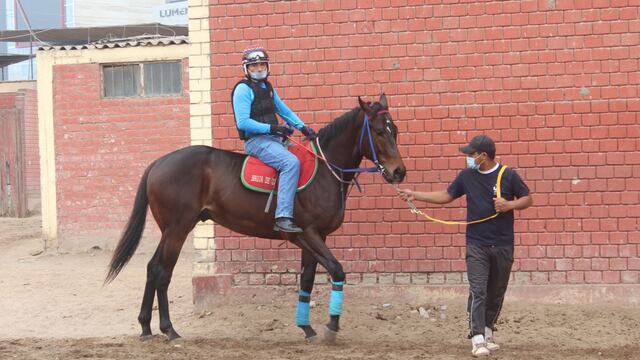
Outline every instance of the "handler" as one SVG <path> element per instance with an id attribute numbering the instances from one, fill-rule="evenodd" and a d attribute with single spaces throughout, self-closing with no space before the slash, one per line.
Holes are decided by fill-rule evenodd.
<path id="1" fill-rule="evenodd" d="M 503 302 L 509 279 L 514 256 L 514 210 L 522 210 L 532 205 L 532 198 L 527 186 L 515 170 L 501 166 L 495 160 L 496 149 L 494 141 L 486 135 L 480 135 L 473 138 L 468 145 L 461 147 L 460 151 L 466 155 L 467 168 L 461 171 L 446 191 L 420 192 L 405 189 L 399 190 L 399 197 L 406 201 L 417 200 L 437 204 L 447 204 L 463 195 L 467 195 L 467 222 L 466 233 L 466 264 L 470 291 L 467 308 L 472 349 L 472 355 L 476 357 L 489 355 L 491 351 L 497 351 L 500 347 L 495 341 L 493 333 Z M 472 221 L 478 219 L 487 219 L 480 222 Z M 492 217 L 496 212 L 498 216 Z M 501 178 L 500 184 L 496 183 Z"/>

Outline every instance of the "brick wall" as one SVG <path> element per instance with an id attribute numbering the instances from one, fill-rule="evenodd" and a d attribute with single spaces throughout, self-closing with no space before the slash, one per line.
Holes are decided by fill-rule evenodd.
<path id="1" fill-rule="evenodd" d="M 18 94 L 15 92 L 9 92 L 5 93 L 0 93 L 0 109 L 12 109 L 16 107 L 16 98 Z"/>
<path id="2" fill-rule="evenodd" d="M 20 92 L 20 96 L 17 100 L 17 105 L 23 112 L 25 135 L 25 152 L 26 160 L 25 165 L 26 169 L 25 179 L 26 183 L 26 187 L 29 197 L 40 197 L 40 169 L 39 158 L 38 127 L 37 104 L 37 90 L 26 89 Z"/>
<path id="3" fill-rule="evenodd" d="M 187 62 L 183 60 L 183 95 L 175 97 L 129 98 L 105 99 L 101 97 L 100 64 L 54 65 L 54 110 L 58 224 L 60 243 L 65 247 L 87 248 L 96 244 L 109 246 L 115 242 L 129 217 L 140 178 L 149 163 L 161 156 L 178 148 L 189 145 L 189 108 Z M 149 226 L 146 236 L 158 228 Z M 153 219 L 149 215 L 147 225 L 153 224 Z"/>
<path id="4" fill-rule="evenodd" d="M 211 5 L 213 145 L 227 149 L 242 149 L 236 137 L 228 94 L 241 75 L 240 51 L 249 44 L 264 44 L 272 59 L 272 80 L 284 101 L 306 121 L 318 128 L 356 105 L 358 95 L 372 100 L 385 90 L 390 100 L 392 114 L 400 130 L 399 144 L 409 171 L 406 186 L 420 190 L 443 189 L 466 163 L 456 149 L 476 134 L 487 133 L 498 142 L 498 160 L 518 169 L 534 193 L 535 206 L 517 214 L 516 256 L 514 280 L 519 283 L 640 283 L 640 205 L 640 105 L 639 92 L 640 17 L 638 0 L 522 1 L 428 1 L 394 0 L 263 1 L 227 0 Z M 464 228 L 436 225 L 414 217 L 378 178 L 365 174 L 365 196 L 352 193 L 344 226 L 327 240 L 330 247 L 344 265 L 351 283 L 458 283 L 464 281 Z M 296 283 L 300 251 L 278 241 L 242 237 L 218 226 L 216 230 L 216 257 L 219 273 L 232 273 L 237 284 Z M 445 219 L 464 219 L 464 200 L 445 207 L 428 206 L 429 213 Z"/>

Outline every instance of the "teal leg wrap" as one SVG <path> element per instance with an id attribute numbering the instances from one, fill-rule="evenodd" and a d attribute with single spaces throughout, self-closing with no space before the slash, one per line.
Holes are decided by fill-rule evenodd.
<path id="1" fill-rule="evenodd" d="M 332 290 L 330 295 L 329 306 L 329 314 L 333 316 L 334 315 L 341 315 L 343 306 L 343 287 L 344 281 L 340 281 L 338 282 L 332 282 Z"/>
<path id="2" fill-rule="evenodd" d="M 306 292 L 307 291 L 299 290 L 299 301 L 297 305 L 296 316 L 296 324 L 299 326 L 310 325 L 310 293 Z"/>

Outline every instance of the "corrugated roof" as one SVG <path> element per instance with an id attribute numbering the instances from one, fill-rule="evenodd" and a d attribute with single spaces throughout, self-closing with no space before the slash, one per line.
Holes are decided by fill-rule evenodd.
<path id="1" fill-rule="evenodd" d="M 21 62 L 30 58 L 34 57 L 34 55 L 24 54 L 0 54 L 0 67 L 2 67 Z"/>
<path id="2" fill-rule="evenodd" d="M 120 25 L 96 27 L 80 27 L 74 28 L 52 29 L 12 30 L 0 31 L 0 41 L 7 42 L 28 42 L 32 41 L 50 46 L 74 44 L 88 44 L 103 40 L 120 39 L 129 38 L 139 36 L 147 36 L 152 35 L 169 37 L 188 36 L 188 27 L 184 26 L 166 25 L 155 23 L 143 24 Z"/>
<path id="3" fill-rule="evenodd" d="M 184 44 L 190 43 L 187 36 L 161 37 L 148 37 L 144 36 L 142 37 L 124 39 L 115 39 L 108 41 L 103 41 L 89 44 L 71 45 L 43 46 L 38 49 L 40 50 L 73 50 L 96 49 L 119 48 L 143 46 L 160 46 Z"/>

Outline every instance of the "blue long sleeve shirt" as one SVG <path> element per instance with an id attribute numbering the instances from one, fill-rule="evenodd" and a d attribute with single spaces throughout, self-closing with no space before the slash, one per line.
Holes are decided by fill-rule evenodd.
<path id="1" fill-rule="evenodd" d="M 238 129 L 244 131 L 247 137 L 257 134 L 268 134 L 270 130 L 270 125 L 255 120 L 250 118 L 251 108 L 254 98 L 254 94 L 252 90 L 247 84 L 242 83 L 237 86 L 233 95 L 232 104 Z M 273 89 L 273 96 L 277 114 L 281 116 L 287 123 L 299 130 L 305 126 L 304 122 L 290 109 L 286 105 L 279 97 L 275 89 Z M 266 88 L 266 83 L 261 83 L 262 88 Z"/>

